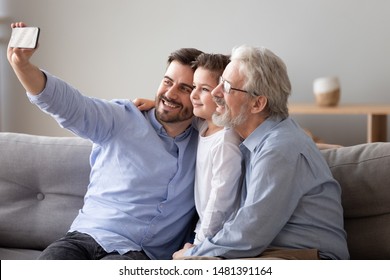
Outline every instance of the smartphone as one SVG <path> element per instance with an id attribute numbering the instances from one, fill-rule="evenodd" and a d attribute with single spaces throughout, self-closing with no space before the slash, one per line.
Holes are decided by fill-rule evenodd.
<path id="1" fill-rule="evenodd" d="M 12 28 L 12 32 L 11 37 L 9 43 L 9 47 L 18 48 L 22 48 L 35 49 L 37 46 L 39 37 L 40 29 L 41 28 L 35 27 L 24 27 L 20 28 Z"/>

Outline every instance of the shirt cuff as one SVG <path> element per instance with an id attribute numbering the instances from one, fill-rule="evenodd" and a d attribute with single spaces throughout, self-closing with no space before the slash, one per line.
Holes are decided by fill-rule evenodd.
<path id="1" fill-rule="evenodd" d="M 192 247 L 188 249 L 187 250 L 184 254 L 184 256 L 188 257 L 186 256 L 192 256 L 192 252 L 195 247 Z"/>

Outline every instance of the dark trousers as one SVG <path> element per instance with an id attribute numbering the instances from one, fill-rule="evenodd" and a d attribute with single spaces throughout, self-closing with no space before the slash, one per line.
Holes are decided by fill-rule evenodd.
<path id="1" fill-rule="evenodd" d="M 115 260 L 147 260 L 150 258 L 142 251 L 131 251 L 122 255 L 116 252 L 107 253 L 92 237 L 87 234 L 76 232 L 68 232 L 64 237 L 56 241 L 47 247 L 37 259 L 46 260 Z"/>

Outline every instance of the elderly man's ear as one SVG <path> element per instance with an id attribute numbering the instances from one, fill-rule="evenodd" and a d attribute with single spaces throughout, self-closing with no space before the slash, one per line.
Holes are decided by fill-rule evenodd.
<path id="1" fill-rule="evenodd" d="M 252 97 L 251 106 L 252 104 L 251 111 L 251 112 L 255 114 L 263 112 L 267 111 L 266 110 L 267 105 L 268 101 L 266 97 L 264 96 L 257 96 L 253 98 Z"/>

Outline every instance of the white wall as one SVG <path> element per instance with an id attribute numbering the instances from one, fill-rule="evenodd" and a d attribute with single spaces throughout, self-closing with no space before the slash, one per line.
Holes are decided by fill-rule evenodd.
<path id="1" fill-rule="evenodd" d="M 41 27 L 40 47 L 34 57 L 34 63 L 71 83 L 85 94 L 108 99 L 117 98 L 154 97 L 155 93 L 165 69 L 166 58 L 171 51 L 183 47 L 196 47 L 205 51 L 229 53 L 233 46 L 244 44 L 268 47 L 285 60 L 294 90 L 290 102 L 314 102 L 312 91 L 312 82 L 314 78 L 327 75 L 338 75 L 342 85 L 342 103 L 389 103 L 390 83 L 389 75 L 390 63 L 390 33 L 387 29 L 390 25 L 390 0 L 293 0 L 289 1 L 275 0 L 220 0 L 192 0 L 131 0 L 0 0 L 1 85 L 0 118 L 1 130 L 50 135 L 70 135 L 29 103 L 5 59 L 6 44 L 10 35 L 9 22 L 22 20 L 32 25 Z M 293 116 L 300 124 L 328 142 L 349 145 L 366 142 L 366 121 L 364 116 L 342 117 L 331 117 Z"/>

